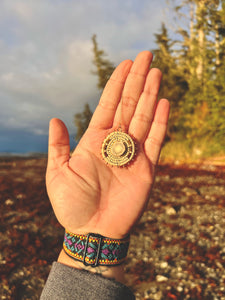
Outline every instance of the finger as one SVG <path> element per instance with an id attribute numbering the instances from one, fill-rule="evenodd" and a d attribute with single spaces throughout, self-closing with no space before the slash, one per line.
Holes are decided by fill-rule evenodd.
<path id="1" fill-rule="evenodd" d="M 163 141 L 165 137 L 166 133 L 169 114 L 169 104 L 168 100 L 164 99 L 161 99 L 158 103 L 157 108 L 156 106 L 155 116 L 149 133 L 144 145 L 144 149 L 147 156 L 151 162 L 155 165 L 157 164 L 161 149 Z"/>
<path id="2" fill-rule="evenodd" d="M 131 69 L 126 81 L 122 95 L 121 104 L 118 108 L 115 118 L 114 122 L 114 126 L 116 126 L 121 122 L 123 127 L 128 128 L 131 119 L 133 115 L 136 108 L 137 103 L 142 92 L 144 88 L 145 81 L 149 70 L 152 59 L 152 53 L 148 51 L 144 51 L 139 53 L 134 62 Z"/>
<path id="3" fill-rule="evenodd" d="M 60 167 L 65 164 L 69 160 L 70 156 L 70 152 L 69 137 L 68 131 L 65 125 L 61 120 L 55 118 L 50 121 L 49 132 L 49 137 L 48 158 L 48 169 L 51 168 L 56 168 Z"/>
<path id="4" fill-rule="evenodd" d="M 121 97 L 125 81 L 132 65 L 132 61 L 126 60 L 119 64 L 119 65 L 114 71 L 112 75 L 106 85 L 98 105 L 93 116 L 89 126 L 92 127 L 96 127 L 102 129 L 106 129 L 111 128 L 113 123 L 116 110 Z"/>
<path id="5" fill-rule="evenodd" d="M 160 70 L 155 68 L 150 70 L 146 80 L 145 86 L 138 103 L 134 114 L 129 127 L 129 133 L 140 143 L 144 142 L 149 131 L 153 120 L 155 109 L 157 99 L 161 80 L 162 74 Z"/>

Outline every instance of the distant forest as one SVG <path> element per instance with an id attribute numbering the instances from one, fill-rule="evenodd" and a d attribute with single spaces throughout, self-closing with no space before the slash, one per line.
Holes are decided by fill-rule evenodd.
<path id="1" fill-rule="evenodd" d="M 164 153 L 164 156 L 168 155 L 177 156 L 184 158 L 194 157 L 199 158 L 217 155 L 224 155 L 225 151 L 225 0 L 185 0 L 181 1 L 171 0 L 168 1 L 171 11 L 171 19 L 176 26 L 176 30 L 171 32 L 172 24 L 168 24 L 162 23 L 160 31 L 155 36 L 156 49 L 149 49 L 154 55 L 152 67 L 160 68 L 163 73 L 163 78 L 159 98 L 164 97 L 169 99 L 171 104 L 171 111 L 169 125 Z M 92 36 L 93 48 L 93 63 L 95 67 L 94 73 L 98 78 L 97 88 L 102 91 L 114 68 L 114 63 L 109 60 L 105 51 L 99 48 L 96 35 Z M 83 112 L 75 115 L 74 121 L 77 128 L 77 140 L 79 140 L 88 125 L 91 116 L 91 112 L 88 104 L 86 104 Z"/>

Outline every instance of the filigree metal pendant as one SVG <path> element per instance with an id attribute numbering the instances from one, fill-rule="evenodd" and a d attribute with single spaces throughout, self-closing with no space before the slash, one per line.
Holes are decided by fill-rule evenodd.
<path id="1" fill-rule="evenodd" d="M 103 142 L 102 147 L 102 155 L 104 160 L 111 165 L 120 167 L 128 164 L 134 158 L 136 150 L 135 144 L 131 137 L 127 134 L 119 130 L 111 133 L 107 136 Z"/>

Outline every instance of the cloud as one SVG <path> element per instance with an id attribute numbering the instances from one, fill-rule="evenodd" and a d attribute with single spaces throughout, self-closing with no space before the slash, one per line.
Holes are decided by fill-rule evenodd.
<path id="1" fill-rule="evenodd" d="M 96 87 L 97 79 L 90 73 L 93 68 L 92 61 L 92 49 L 91 36 L 96 33 L 99 45 L 107 52 L 110 60 L 117 64 L 122 60 L 127 58 L 134 59 L 137 53 L 142 50 L 151 49 L 154 44 L 154 34 L 160 26 L 164 0 L 151 1 L 126 0 L 122 1 L 86 0 L 82 1 L 60 0 L 51 1 L 47 0 L 1 0 L 0 5 L 0 105 L 0 124 L 2 128 L 18 128 L 38 134 L 48 131 L 48 119 L 54 116 L 64 118 L 70 130 L 73 130 L 73 115 L 83 108 L 84 103 L 89 102 L 93 109 L 97 104 L 99 93 Z"/>

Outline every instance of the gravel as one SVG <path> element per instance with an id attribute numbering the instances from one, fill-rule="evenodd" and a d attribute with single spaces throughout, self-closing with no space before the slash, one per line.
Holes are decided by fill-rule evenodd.
<path id="1" fill-rule="evenodd" d="M 128 261 L 126 267 L 129 285 L 135 293 L 137 299 L 225 299 L 225 184 L 224 167 L 214 167 L 212 171 L 195 165 L 191 167 L 185 166 L 167 167 L 171 174 L 166 174 L 166 166 L 160 166 L 150 204 L 132 235 Z"/>
<path id="2" fill-rule="evenodd" d="M 142 218 L 132 232 L 129 254 L 126 264 L 126 273 L 127 283 L 135 293 L 137 300 L 150 299 L 171 299 L 175 300 L 196 299 L 218 299 L 225 300 L 225 176 L 225 166 L 197 165 L 160 165 L 158 171 L 150 202 Z M 52 263 L 57 257 L 62 245 L 63 230 L 56 220 L 45 191 L 45 181 L 46 159 L 12 159 L 0 160 L 0 208 L 1 212 L 0 251 L 0 299 L 38 299 L 47 277 Z"/>

